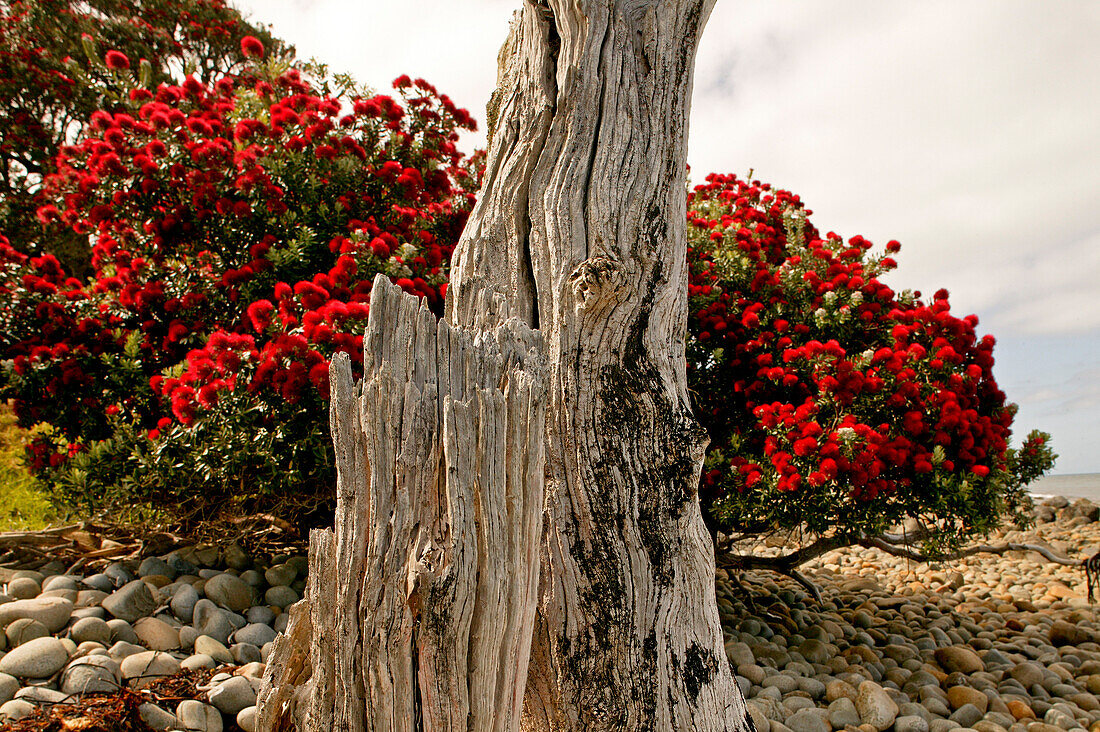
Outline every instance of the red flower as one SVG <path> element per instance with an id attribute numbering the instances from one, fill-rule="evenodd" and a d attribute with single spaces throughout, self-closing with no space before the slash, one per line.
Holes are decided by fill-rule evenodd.
<path id="1" fill-rule="evenodd" d="M 260 58 L 264 56 L 265 50 L 261 41 L 253 36 L 246 36 L 241 39 L 241 48 L 242 54 L 248 57 Z"/>
<path id="2" fill-rule="evenodd" d="M 109 69 L 116 70 L 128 70 L 130 67 L 130 62 L 127 56 L 119 51 L 111 50 L 106 53 L 105 60 L 106 65 Z"/>

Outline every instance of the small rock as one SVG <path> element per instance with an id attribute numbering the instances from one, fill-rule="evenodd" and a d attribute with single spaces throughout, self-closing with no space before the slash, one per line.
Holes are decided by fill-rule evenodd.
<path id="1" fill-rule="evenodd" d="M 784 724 L 794 732 L 831 732 L 825 711 L 812 707 L 800 709 L 786 719 Z"/>
<path id="2" fill-rule="evenodd" d="M 112 633 L 111 628 L 106 621 L 93 617 L 85 617 L 75 622 L 69 632 L 70 637 L 78 644 L 90 641 L 100 643 L 106 646 L 111 642 Z"/>
<path id="3" fill-rule="evenodd" d="M 929 732 L 929 722 L 919 715 L 912 715 L 910 716 L 903 716 L 899 717 L 895 720 L 894 727 L 895 732 Z"/>
<path id="4" fill-rule="evenodd" d="M 0 659 L 0 671 L 15 677 L 41 679 L 48 678 L 63 668 L 69 657 L 68 649 L 62 641 L 50 636 L 32 640 L 10 651 Z"/>
<path id="5" fill-rule="evenodd" d="M 1018 681 L 1026 690 L 1036 684 L 1041 684 L 1044 677 L 1043 668 L 1034 662 L 1023 662 L 1016 665 L 1008 671 L 1009 676 Z"/>
<path id="6" fill-rule="evenodd" d="M 227 715 L 234 716 L 243 709 L 256 704 L 256 694 L 252 686 L 246 678 L 239 676 L 234 676 L 211 689 L 208 693 L 209 703 Z"/>
<path id="7" fill-rule="evenodd" d="M 121 674 L 123 679 L 130 681 L 133 688 L 142 688 L 158 678 L 171 675 L 179 671 L 180 667 L 180 662 L 167 653 L 158 651 L 145 651 L 125 657 L 121 664 Z"/>
<path id="8" fill-rule="evenodd" d="M 0 704 L 4 703 L 13 699 L 20 687 L 18 680 L 15 677 L 5 673 L 0 673 Z"/>
<path id="9" fill-rule="evenodd" d="M 271 608 L 262 605 L 249 608 L 246 614 L 247 621 L 251 624 L 260 624 L 270 626 L 276 617 L 275 613 Z M 729 656 L 728 646 L 727 648 L 727 656 Z"/>
<path id="10" fill-rule="evenodd" d="M 233 662 L 239 665 L 261 661 L 262 655 L 260 648 L 250 643 L 235 643 L 229 649 Z"/>
<path id="11" fill-rule="evenodd" d="M 219 605 L 235 612 L 244 611 L 252 605 L 252 587 L 233 575 L 222 573 L 208 580 L 205 585 L 204 590 L 207 598 Z"/>
<path id="12" fill-rule="evenodd" d="M 236 719 L 237 725 L 241 728 L 243 732 L 256 732 L 256 726 L 257 706 L 249 706 L 237 713 Z"/>
<path id="13" fill-rule="evenodd" d="M 11 622 L 6 629 L 6 635 L 9 647 L 13 648 L 34 639 L 48 636 L 50 632 L 46 626 L 37 620 L 29 618 L 20 618 Z"/>
<path id="14" fill-rule="evenodd" d="M 177 649 L 180 647 L 179 631 L 164 621 L 154 617 L 144 617 L 134 622 L 133 629 L 143 645 L 152 650 L 165 651 Z"/>
<path id="15" fill-rule="evenodd" d="M 140 640 L 134 631 L 130 623 L 117 617 L 106 621 L 111 630 L 111 642 L 117 642 L 121 641 L 137 645 Z"/>
<path id="16" fill-rule="evenodd" d="M 58 575 L 45 578 L 41 585 L 43 592 L 58 590 L 71 590 L 75 591 L 79 589 L 80 584 L 77 578 L 64 575 Z"/>
<path id="17" fill-rule="evenodd" d="M 116 587 L 112 579 L 105 574 L 99 573 L 84 578 L 83 584 L 91 588 L 107 593 L 113 592 Z"/>
<path id="18" fill-rule="evenodd" d="M 47 627 L 52 634 L 58 632 L 66 626 L 71 616 L 74 606 L 72 602 L 66 599 L 58 597 L 39 597 L 33 599 L 17 600 L 0 605 L 0 627 L 5 627 L 16 619 L 25 618 L 37 620 Z"/>
<path id="19" fill-rule="evenodd" d="M 958 672 L 969 674 L 984 670 L 984 663 L 974 650 L 964 646 L 957 645 L 936 649 L 934 656 L 938 664 L 948 673 Z"/>
<path id="20" fill-rule="evenodd" d="M 108 655 L 117 660 L 121 660 L 130 656 L 147 651 L 142 646 L 124 641 L 118 641 L 108 649 Z"/>
<path id="21" fill-rule="evenodd" d="M 1086 630 L 1075 625 L 1062 620 L 1056 620 L 1051 626 L 1048 634 L 1051 644 L 1057 647 L 1066 646 L 1076 646 L 1094 640 L 1093 634 Z M 2 612 L 2 607 L 0 607 L 0 612 Z"/>
<path id="22" fill-rule="evenodd" d="M 297 577 L 297 567 L 283 563 L 271 567 L 264 572 L 265 579 L 270 586 L 290 586 Z"/>
<path id="23" fill-rule="evenodd" d="M 196 654 L 188 657 L 181 662 L 181 668 L 191 670 L 201 668 L 215 668 L 217 664 L 209 655 L 203 654 Z"/>
<path id="24" fill-rule="evenodd" d="M 68 702 L 72 701 L 69 694 L 44 686 L 28 686 L 23 688 L 16 694 L 15 699 L 27 701 L 39 705 L 51 705 Z"/>
<path id="25" fill-rule="evenodd" d="M 248 554 L 235 541 L 224 548 L 224 559 L 226 566 L 239 571 L 247 569 L 251 564 L 251 560 Z"/>
<path id="26" fill-rule="evenodd" d="M 217 709 L 211 706 L 195 700 L 185 700 L 176 707 L 176 716 L 183 727 L 187 730 L 192 730 L 198 732 L 222 732 L 223 726 L 221 715 Z"/>
<path id="27" fill-rule="evenodd" d="M 8 582 L 7 594 L 16 599 L 31 599 L 36 597 L 40 594 L 41 590 L 40 584 L 30 577 L 17 577 Z"/>
<path id="28" fill-rule="evenodd" d="M 13 699 L 0 706 L 0 720 L 7 721 L 15 721 L 27 716 L 34 712 L 36 708 L 34 704 L 21 699 L 17 700 Z"/>
<path id="29" fill-rule="evenodd" d="M 157 604 L 147 584 L 141 580 L 133 580 L 103 600 L 102 606 L 114 617 L 131 623 L 142 617 L 150 616 L 156 609 Z"/>
<path id="30" fill-rule="evenodd" d="M 828 718 L 830 723 L 834 729 L 842 729 L 848 727 L 856 727 L 861 723 L 859 714 L 853 701 L 846 697 L 839 697 L 828 705 Z"/>
<path id="31" fill-rule="evenodd" d="M 272 641 L 277 637 L 277 633 L 269 626 L 265 624 L 252 623 L 236 631 L 233 636 L 234 641 L 240 643 L 249 643 L 258 647 L 261 647 L 268 642 Z"/>
<path id="32" fill-rule="evenodd" d="M 299 597 L 297 592 L 291 588 L 286 586 L 276 586 L 268 589 L 264 595 L 264 601 L 269 605 L 284 608 L 288 607 L 298 601 Z"/>
<path id="33" fill-rule="evenodd" d="M 1036 719 L 1036 715 L 1029 705 L 1019 699 L 1011 699 L 1005 703 L 1010 713 L 1016 720 L 1021 721 Z"/>
<path id="34" fill-rule="evenodd" d="M 169 730 L 179 726 L 179 721 L 175 715 L 151 703 L 147 702 L 139 706 L 138 711 L 140 718 L 151 728 L 158 731 L 163 730 Z"/>
<path id="35" fill-rule="evenodd" d="M 166 561 L 158 557 L 148 557 L 142 561 L 138 569 L 138 576 L 142 578 L 152 575 L 159 575 L 167 577 L 171 579 L 175 578 L 177 571 Z"/>
<path id="36" fill-rule="evenodd" d="M 971 704 L 978 708 L 980 712 L 984 715 L 988 708 L 989 704 L 989 700 L 986 695 L 974 688 L 963 686 L 953 686 L 947 690 L 947 694 L 948 700 L 952 708 L 956 710 L 967 704 Z"/>
<path id="37" fill-rule="evenodd" d="M 196 605 L 200 600 L 200 596 L 193 586 L 189 584 L 182 584 L 176 588 L 170 601 L 170 607 L 172 612 L 181 622 L 188 623 L 192 622 L 194 610 Z"/>
<path id="38" fill-rule="evenodd" d="M 108 656 L 100 655 L 90 655 L 75 660 L 66 667 L 61 680 L 61 690 L 69 694 L 79 694 L 117 691 L 120 687 L 120 666 L 118 662 Z"/>
<path id="39" fill-rule="evenodd" d="M 949 718 L 953 721 L 957 722 L 960 726 L 970 728 L 983 717 L 983 713 L 977 707 L 972 704 L 965 704 L 954 712 Z"/>
<path id="40" fill-rule="evenodd" d="M 199 637 L 195 640 L 194 647 L 195 654 L 204 654 L 210 656 L 215 662 L 229 664 L 234 663 L 234 659 L 228 649 L 216 639 L 204 635 Z"/>
<path id="41" fill-rule="evenodd" d="M 880 732 L 890 727 L 893 723 L 899 711 L 898 706 L 882 687 L 871 681 L 864 681 L 859 686 L 855 705 L 862 723 L 873 726 Z"/>

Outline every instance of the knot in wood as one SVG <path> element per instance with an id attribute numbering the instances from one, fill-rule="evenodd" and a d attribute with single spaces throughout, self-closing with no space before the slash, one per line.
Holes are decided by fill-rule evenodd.
<path id="1" fill-rule="evenodd" d="M 621 262 L 604 255 L 596 255 L 584 261 L 575 268 L 569 276 L 569 281 L 576 299 L 576 308 L 590 309 L 598 305 L 611 303 L 626 286 L 626 276 Z"/>

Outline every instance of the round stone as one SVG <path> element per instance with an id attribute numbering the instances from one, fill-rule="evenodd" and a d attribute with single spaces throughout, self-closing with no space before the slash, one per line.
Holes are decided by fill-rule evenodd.
<path id="1" fill-rule="evenodd" d="M 117 642 L 121 641 L 137 645 L 140 641 L 129 622 L 118 618 L 105 621 L 111 630 L 111 642 Z"/>
<path id="2" fill-rule="evenodd" d="M 133 628 L 142 645 L 152 650 L 165 651 L 177 649 L 180 647 L 179 631 L 167 623 L 157 618 L 147 617 L 134 621 Z"/>
<path id="3" fill-rule="evenodd" d="M 223 573 L 208 579 L 203 589 L 207 598 L 219 605 L 235 612 L 244 611 L 252 605 L 252 589 L 249 585 L 233 575 Z"/>
<path id="4" fill-rule="evenodd" d="M 121 664 L 121 674 L 123 679 L 129 680 L 134 688 L 142 688 L 158 678 L 171 675 L 179 671 L 180 667 L 180 662 L 167 653 L 158 651 L 143 651 L 126 657 Z"/>
<path id="5" fill-rule="evenodd" d="M 0 659 L 0 672 L 20 678 L 47 679 L 63 668 L 69 658 L 69 652 L 62 640 L 49 636 L 31 640 L 10 651 Z"/>
<path id="6" fill-rule="evenodd" d="M 298 601 L 299 597 L 297 592 L 290 587 L 286 586 L 276 586 L 268 589 L 265 593 L 264 597 L 266 604 L 274 606 L 284 608 L 288 607 Z"/>
<path id="7" fill-rule="evenodd" d="M 0 673 L 0 704 L 4 703 L 14 698 L 21 686 L 15 677 L 5 673 Z"/>
<path id="8" fill-rule="evenodd" d="M 253 623 L 235 631 L 233 638 L 236 643 L 250 643 L 258 648 L 271 641 L 277 637 L 277 633 L 268 625 L 259 623 Z"/>
<path id="9" fill-rule="evenodd" d="M 870 725 L 880 732 L 889 728 L 893 723 L 899 711 L 898 706 L 884 689 L 876 683 L 871 681 L 864 681 L 859 685 L 855 705 L 860 717 L 861 723 Z"/>
<path id="10" fill-rule="evenodd" d="M 826 711 L 814 708 L 803 708 L 788 717 L 784 723 L 793 732 L 831 732 L 830 726 L 826 719 Z"/>
<path id="11" fill-rule="evenodd" d="M 106 621 L 93 617 L 85 617 L 75 622 L 69 632 L 70 637 L 78 644 L 91 641 L 102 644 L 106 646 L 111 642 L 112 634 L 111 628 Z"/>
<path id="12" fill-rule="evenodd" d="M 175 577 L 177 573 L 175 569 L 166 561 L 158 557 L 148 557 L 142 561 L 138 569 L 138 576 L 142 578 L 153 575 L 158 575 L 167 577 L 171 579 Z"/>
<path id="13" fill-rule="evenodd" d="M 148 585 L 143 580 L 133 580 L 103 600 L 101 605 L 114 617 L 131 623 L 140 618 L 151 615 L 156 609 L 157 603 Z"/>
<path id="14" fill-rule="evenodd" d="M 216 663 L 209 655 L 203 654 L 196 654 L 188 657 L 181 662 L 181 668 L 189 670 L 204 668 L 216 668 Z"/>
<path id="15" fill-rule="evenodd" d="M 35 711 L 36 705 L 23 699 L 13 699 L 0 706 L 0 720 L 7 721 L 15 721 L 27 716 Z"/>
<path id="16" fill-rule="evenodd" d="M 66 667 L 61 680 L 61 690 L 67 694 L 80 694 L 102 692 L 114 692 L 120 688 L 120 666 L 118 662 L 108 656 L 98 655 L 90 655 L 78 659 L 72 662 Z"/>
<path id="17" fill-rule="evenodd" d="M 49 629 L 39 621 L 29 618 L 19 618 L 8 625 L 6 629 L 6 635 L 9 647 L 13 648 L 23 644 L 31 640 L 48 636 L 50 633 Z"/>
<path id="18" fill-rule="evenodd" d="M 172 612 L 181 622 L 188 623 L 192 622 L 195 607 L 201 598 L 193 586 L 189 584 L 183 584 L 176 587 L 169 604 Z"/>
<path id="19" fill-rule="evenodd" d="M 37 597 L 41 591 L 40 585 L 33 579 L 29 577 L 17 577 L 8 582 L 7 594 L 13 598 L 18 599 L 31 599 Z"/>
<path id="20" fill-rule="evenodd" d="M 138 709 L 139 715 L 143 722 L 152 729 L 157 731 L 174 729 L 179 725 L 179 721 L 174 714 L 165 710 L 154 704 L 147 702 L 140 705 Z"/>
<path id="21" fill-rule="evenodd" d="M 71 616 L 74 606 L 73 602 L 64 598 L 56 597 L 38 597 L 33 599 L 16 600 L 8 603 L 0 604 L 0 627 L 5 627 L 15 620 L 22 618 L 28 618 L 38 621 L 48 628 L 51 633 L 57 633 L 66 626 Z"/>
<path id="22" fill-rule="evenodd" d="M 290 586 L 297 577 L 297 567 L 285 563 L 273 566 L 265 571 L 264 575 L 267 582 L 270 586 Z"/>
<path id="23" fill-rule="evenodd" d="M 181 724 L 185 729 L 197 732 L 222 732 L 223 724 L 220 712 L 214 707 L 195 700 L 185 700 L 176 707 L 176 716 Z"/>
<path id="24" fill-rule="evenodd" d="M 239 676 L 234 676 L 211 689 L 208 693 L 208 702 L 224 714 L 234 716 L 244 708 L 255 705 L 256 701 L 256 694 L 252 686 L 247 679 Z"/>
<path id="25" fill-rule="evenodd" d="M 256 732 L 256 726 L 257 706 L 249 706 L 237 713 L 236 719 L 237 725 L 241 728 L 243 732 Z"/>
<path id="26" fill-rule="evenodd" d="M 209 636 L 201 635 L 194 641 L 194 652 L 197 654 L 204 654 L 209 656 L 219 663 L 224 663 L 229 664 L 234 663 L 234 659 L 228 649 L 221 643 L 217 640 Z"/>
<path id="27" fill-rule="evenodd" d="M 249 623 L 266 625 L 270 626 L 274 620 L 276 616 L 275 612 L 269 607 L 260 605 L 249 608 L 246 614 L 246 618 Z"/>

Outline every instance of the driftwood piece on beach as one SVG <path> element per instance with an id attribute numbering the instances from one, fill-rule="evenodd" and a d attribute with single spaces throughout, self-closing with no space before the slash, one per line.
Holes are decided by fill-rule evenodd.
<path id="1" fill-rule="evenodd" d="M 261 694 L 258 730 L 280 729 L 292 720 L 300 730 L 518 730 L 536 604 L 543 495 L 544 368 L 540 335 L 515 319 L 472 336 L 443 322 L 380 275 L 374 282 L 364 353 L 364 381 L 353 383 L 349 357 L 338 353 L 331 368 L 331 423 L 338 468 L 336 529 L 311 535 L 308 611 L 300 611 L 273 653 Z"/>

